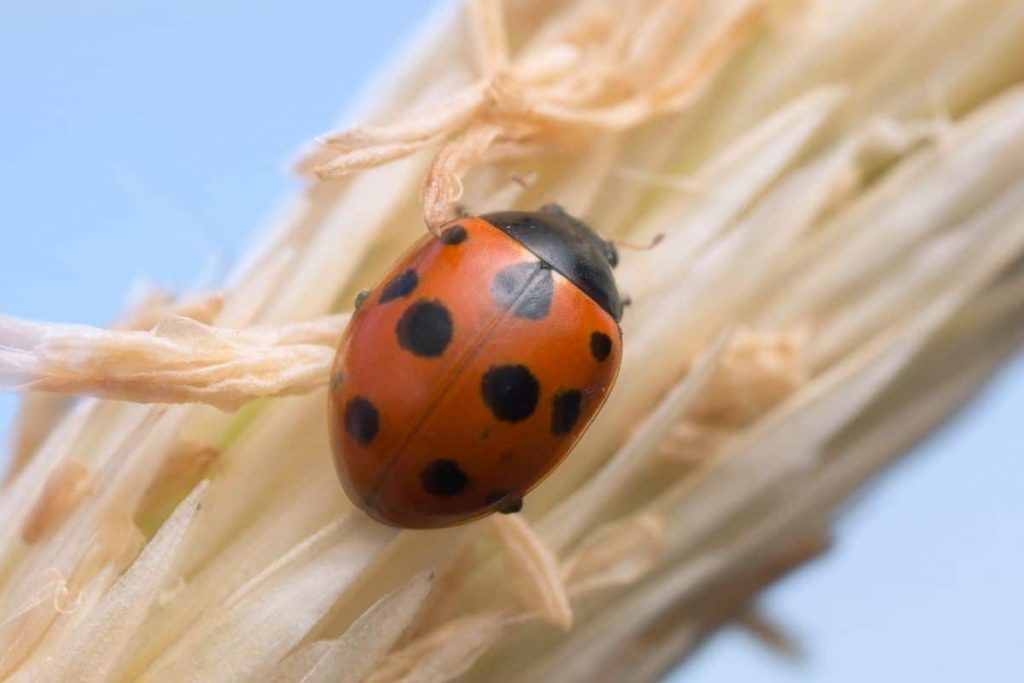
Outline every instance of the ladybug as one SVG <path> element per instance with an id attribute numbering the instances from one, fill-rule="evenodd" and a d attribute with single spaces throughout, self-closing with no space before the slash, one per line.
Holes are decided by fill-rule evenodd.
<path id="1" fill-rule="evenodd" d="M 357 308 L 341 340 L 332 369 L 328 401 L 328 419 L 338 475 L 351 500 L 378 521 L 402 528 L 431 528 L 457 525 L 494 512 L 514 513 L 522 507 L 522 497 L 556 467 L 574 445 L 603 404 L 615 380 L 621 360 L 621 318 L 623 306 L 612 272 L 619 259 L 614 245 L 554 204 L 535 212 L 506 211 L 461 218 L 415 244 L 375 288 L 357 298 Z"/>

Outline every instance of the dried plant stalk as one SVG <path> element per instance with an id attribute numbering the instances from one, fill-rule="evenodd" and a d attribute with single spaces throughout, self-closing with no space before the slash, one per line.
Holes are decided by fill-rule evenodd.
<path id="1" fill-rule="evenodd" d="M 1014 0 L 927 2 L 923 0 L 637 0 L 472 0 L 437 17 L 378 87 L 359 124 L 324 135 L 300 155 L 298 169 L 314 178 L 272 234 L 215 295 L 186 303 L 153 296 L 110 330 L 0 318 L 0 386 L 32 392 L 17 427 L 16 468 L 0 493 L 0 676 L 12 680 L 535 681 L 656 680 L 725 623 L 738 620 L 774 647 L 792 652 L 792 642 L 754 609 L 758 591 L 827 549 L 830 525 L 848 498 L 961 407 L 1020 346 L 1024 322 L 1024 8 Z M 656 249 L 624 252 L 619 285 L 634 301 L 623 322 L 625 354 L 620 381 L 601 415 L 564 465 L 528 498 L 524 514 L 441 531 L 396 533 L 354 511 L 334 479 L 324 419 L 328 366 L 354 292 L 372 281 L 425 227 L 434 230 L 462 206 L 473 212 L 537 205 L 556 200 L 608 235 L 638 243 L 665 234 Z"/>

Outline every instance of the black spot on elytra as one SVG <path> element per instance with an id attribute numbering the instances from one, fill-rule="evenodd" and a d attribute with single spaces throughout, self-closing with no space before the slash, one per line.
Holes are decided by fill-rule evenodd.
<path id="1" fill-rule="evenodd" d="M 439 238 L 442 243 L 449 246 L 459 245 L 467 239 L 468 234 L 464 227 L 456 225 L 443 231 Z"/>
<path id="2" fill-rule="evenodd" d="M 481 391 L 485 403 L 497 419 L 508 422 L 520 422 L 534 413 L 541 389 L 536 379 L 525 366 L 517 364 L 491 367 L 482 378 Z"/>
<path id="3" fill-rule="evenodd" d="M 407 296 L 414 291 L 418 284 L 418 275 L 414 269 L 408 269 L 391 280 L 385 285 L 381 292 L 379 299 L 379 303 L 385 303 L 403 297 Z"/>
<path id="4" fill-rule="evenodd" d="M 544 318 L 549 314 L 554 293 L 554 283 L 550 268 L 542 268 L 538 274 L 534 277 L 527 289 L 518 301 L 514 312 L 515 316 L 536 320 Z"/>
<path id="5" fill-rule="evenodd" d="M 369 290 L 360 290 L 356 295 L 354 302 L 354 310 L 357 311 L 362 307 L 366 300 L 369 296 Z"/>
<path id="6" fill-rule="evenodd" d="M 358 443 L 365 446 L 372 442 L 379 430 L 379 420 L 377 408 L 365 397 L 358 396 L 351 399 L 347 404 L 345 410 L 345 428 L 350 437 Z"/>
<path id="7" fill-rule="evenodd" d="M 592 354 L 597 361 L 602 362 L 607 359 L 611 351 L 612 343 L 610 337 L 602 332 L 592 332 L 590 339 L 590 347 Z"/>
<path id="8" fill-rule="evenodd" d="M 517 298 L 533 276 L 539 269 L 539 262 L 524 262 L 514 264 L 501 269 L 494 278 L 491 284 L 491 291 L 496 304 L 502 307 L 510 306 Z"/>
<path id="9" fill-rule="evenodd" d="M 461 469 L 456 461 L 448 459 L 436 459 L 420 472 L 421 485 L 430 494 L 441 497 L 451 497 L 461 494 L 465 489 L 469 481 L 467 476 Z"/>
<path id="10" fill-rule="evenodd" d="M 453 332 L 453 322 L 448 310 L 439 300 L 418 300 L 403 313 L 396 327 L 397 338 L 401 347 L 420 357 L 436 357 L 441 355 L 450 343 Z"/>
<path id="11" fill-rule="evenodd" d="M 536 262 L 525 262 L 511 265 L 499 271 L 492 282 L 491 291 L 497 306 L 506 307 L 515 304 L 513 312 L 515 316 L 535 320 L 544 318 L 549 314 L 554 291 L 554 282 L 550 269 Z"/>
<path id="12" fill-rule="evenodd" d="M 568 390 L 557 393 L 552 402 L 553 407 L 551 429 L 552 433 L 556 435 L 564 435 L 571 431 L 580 417 L 582 394 L 577 390 Z"/>

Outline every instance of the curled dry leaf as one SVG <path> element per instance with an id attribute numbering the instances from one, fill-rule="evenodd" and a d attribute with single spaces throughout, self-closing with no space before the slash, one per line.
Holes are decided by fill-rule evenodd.
<path id="1" fill-rule="evenodd" d="M 446 146 L 436 155 L 422 190 L 425 218 L 429 227 L 436 232 L 441 225 L 453 219 L 456 215 L 453 208 L 463 194 L 462 179 L 469 167 L 480 160 L 484 153 L 502 134 L 502 129 L 495 125 L 486 125 L 472 129 L 460 138 L 459 144 Z"/>
<path id="2" fill-rule="evenodd" d="M 536 153 L 548 147 L 561 145 L 575 126 L 592 126 L 617 130 L 629 129 L 668 112 L 678 112 L 694 102 L 705 85 L 725 66 L 747 36 L 755 30 L 763 14 L 763 3 L 748 3 L 678 59 L 673 52 L 695 3 L 661 0 L 642 2 L 643 10 L 625 12 L 591 24 L 589 33 L 568 22 L 518 58 L 509 60 L 503 4 L 498 0 L 472 0 L 468 5 L 474 29 L 470 35 L 483 78 L 449 97 L 460 104 L 446 109 L 448 116 L 426 113 L 402 124 L 373 128 L 358 128 L 325 136 L 323 148 L 313 149 L 298 162 L 297 168 L 327 179 L 403 158 L 449 134 L 455 138 L 441 147 L 421 189 L 425 222 L 433 232 L 455 215 L 454 208 L 462 194 L 462 179 L 474 165 Z"/>

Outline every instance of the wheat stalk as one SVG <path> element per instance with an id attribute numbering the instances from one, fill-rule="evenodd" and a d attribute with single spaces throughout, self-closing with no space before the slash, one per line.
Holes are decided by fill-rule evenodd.
<path id="1" fill-rule="evenodd" d="M 1024 6 L 1013 0 L 944 1 L 902 0 L 637 0 L 475 0 L 439 13 L 379 84 L 353 126 L 323 135 L 300 155 L 296 166 L 313 178 L 264 242 L 217 292 L 190 302 L 150 296 L 111 330 L 0 318 L 0 385 L 25 392 L 12 471 L 0 495 L 0 677 L 14 681 L 532 681 L 657 680 L 723 624 L 736 620 L 780 650 L 794 645 L 755 609 L 760 589 L 828 548 L 832 522 L 848 498 L 961 407 L 1019 347 L 1024 325 Z M 556 200 L 609 236 L 638 242 L 665 234 L 657 249 L 625 252 L 618 282 L 634 301 L 623 322 L 625 353 L 620 380 L 602 414 L 565 464 L 528 498 L 524 513 L 437 532 L 401 532 L 377 525 L 352 508 L 334 478 L 324 414 L 327 369 L 352 301 L 424 228 L 435 229 L 458 209 L 532 208 Z"/>

